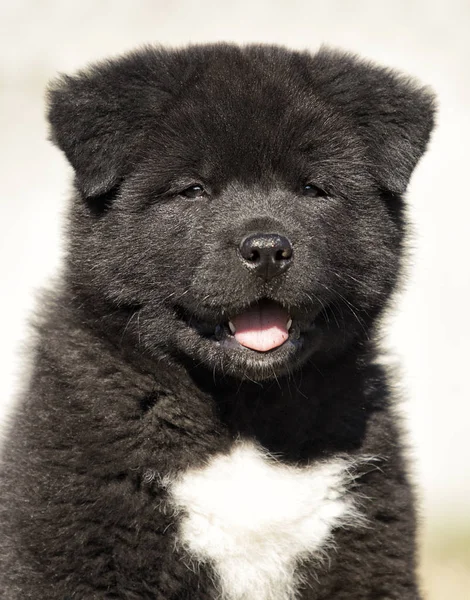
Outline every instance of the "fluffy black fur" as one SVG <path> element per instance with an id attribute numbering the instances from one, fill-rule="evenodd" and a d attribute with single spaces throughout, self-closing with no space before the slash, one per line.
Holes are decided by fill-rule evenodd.
<path id="1" fill-rule="evenodd" d="M 174 542 L 178 524 L 168 509 L 161 476 L 204 463 L 212 454 L 229 449 L 238 436 L 253 438 L 284 461 L 301 463 L 338 455 L 381 457 L 380 468 L 364 468 L 355 483 L 368 525 L 334 532 L 335 549 L 321 564 L 314 558 L 299 565 L 306 582 L 297 595 L 300 600 L 420 599 L 415 573 L 415 517 L 386 376 L 376 361 L 377 324 L 395 288 L 400 269 L 404 232 L 403 197 L 412 171 L 426 147 L 433 123 L 432 94 L 402 76 L 343 53 L 323 50 L 314 55 L 266 46 L 239 47 L 219 44 L 168 51 L 151 47 L 56 81 L 48 96 L 53 141 L 63 150 L 77 174 L 68 227 L 68 251 L 61 285 L 51 294 L 39 324 L 33 370 L 28 389 L 17 409 L 3 456 L 0 543 L 0 597 L 9 600 L 207 600 L 219 597 L 209 565 L 201 565 L 196 574 Z M 227 319 L 254 303 L 268 301 L 283 305 L 294 320 L 288 342 L 264 354 L 239 346 L 228 333 Z M 242 238 L 252 231 L 276 232 L 289 238 L 295 251 L 291 268 L 269 281 L 255 276 L 241 261 L 237 251 Z"/>

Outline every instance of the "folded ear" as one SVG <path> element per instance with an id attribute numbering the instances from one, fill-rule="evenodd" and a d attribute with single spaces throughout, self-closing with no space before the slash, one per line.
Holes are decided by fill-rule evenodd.
<path id="1" fill-rule="evenodd" d="M 163 104 L 170 95 L 171 82 L 165 66 L 166 53 L 157 49 L 150 49 L 145 52 L 136 53 L 117 60 L 101 63 L 75 76 L 64 76 L 52 83 L 48 92 L 49 106 L 48 118 L 51 125 L 51 139 L 65 154 L 75 171 L 77 188 L 86 198 L 104 194 L 116 186 L 129 171 L 135 161 L 139 142 L 150 124 L 154 127 Z"/>
<path id="2" fill-rule="evenodd" d="M 370 161 L 370 168 L 380 185 L 386 190 L 397 193 L 404 193 L 413 170 L 426 148 L 434 123 L 435 104 L 432 92 L 414 81 L 391 70 L 373 65 L 352 55 L 330 50 L 321 50 L 315 57 L 315 91 L 326 100 L 340 107 L 353 123 L 365 143 Z"/>

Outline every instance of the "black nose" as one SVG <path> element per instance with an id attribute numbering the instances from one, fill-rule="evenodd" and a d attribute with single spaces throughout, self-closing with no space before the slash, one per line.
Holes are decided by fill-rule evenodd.
<path id="1" fill-rule="evenodd" d="M 251 269 L 257 275 L 267 281 L 287 270 L 292 261 L 293 251 L 290 241 L 285 237 L 277 234 L 267 233 L 257 233 L 248 236 L 242 240 L 239 248 L 241 256 L 245 265 Z"/>

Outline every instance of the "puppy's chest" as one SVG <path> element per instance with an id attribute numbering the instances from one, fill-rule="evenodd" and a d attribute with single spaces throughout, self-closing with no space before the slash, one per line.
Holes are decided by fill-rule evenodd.
<path id="1" fill-rule="evenodd" d="M 294 600 L 299 584 L 296 568 L 300 559 L 324 551 L 334 528 L 352 523 L 357 519 L 351 496 L 347 491 L 351 464 L 341 459 L 334 459 L 306 467 L 292 467 L 277 462 L 252 443 L 238 443 L 229 454 L 215 457 L 203 468 L 185 472 L 170 484 L 170 496 L 181 517 L 179 529 L 179 542 L 196 562 L 210 564 L 217 576 L 222 600 Z"/>

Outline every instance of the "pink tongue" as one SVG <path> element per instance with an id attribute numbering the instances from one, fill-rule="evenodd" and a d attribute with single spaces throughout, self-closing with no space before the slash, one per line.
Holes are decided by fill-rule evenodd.
<path id="1" fill-rule="evenodd" d="M 234 317 L 231 320 L 235 328 L 235 339 L 242 345 L 251 349 L 264 352 L 282 345 L 288 339 L 287 323 L 289 316 L 286 310 L 275 304 L 263 304 L 261 305 L 256 305 L 246 310 L 245 312 Z"/>

